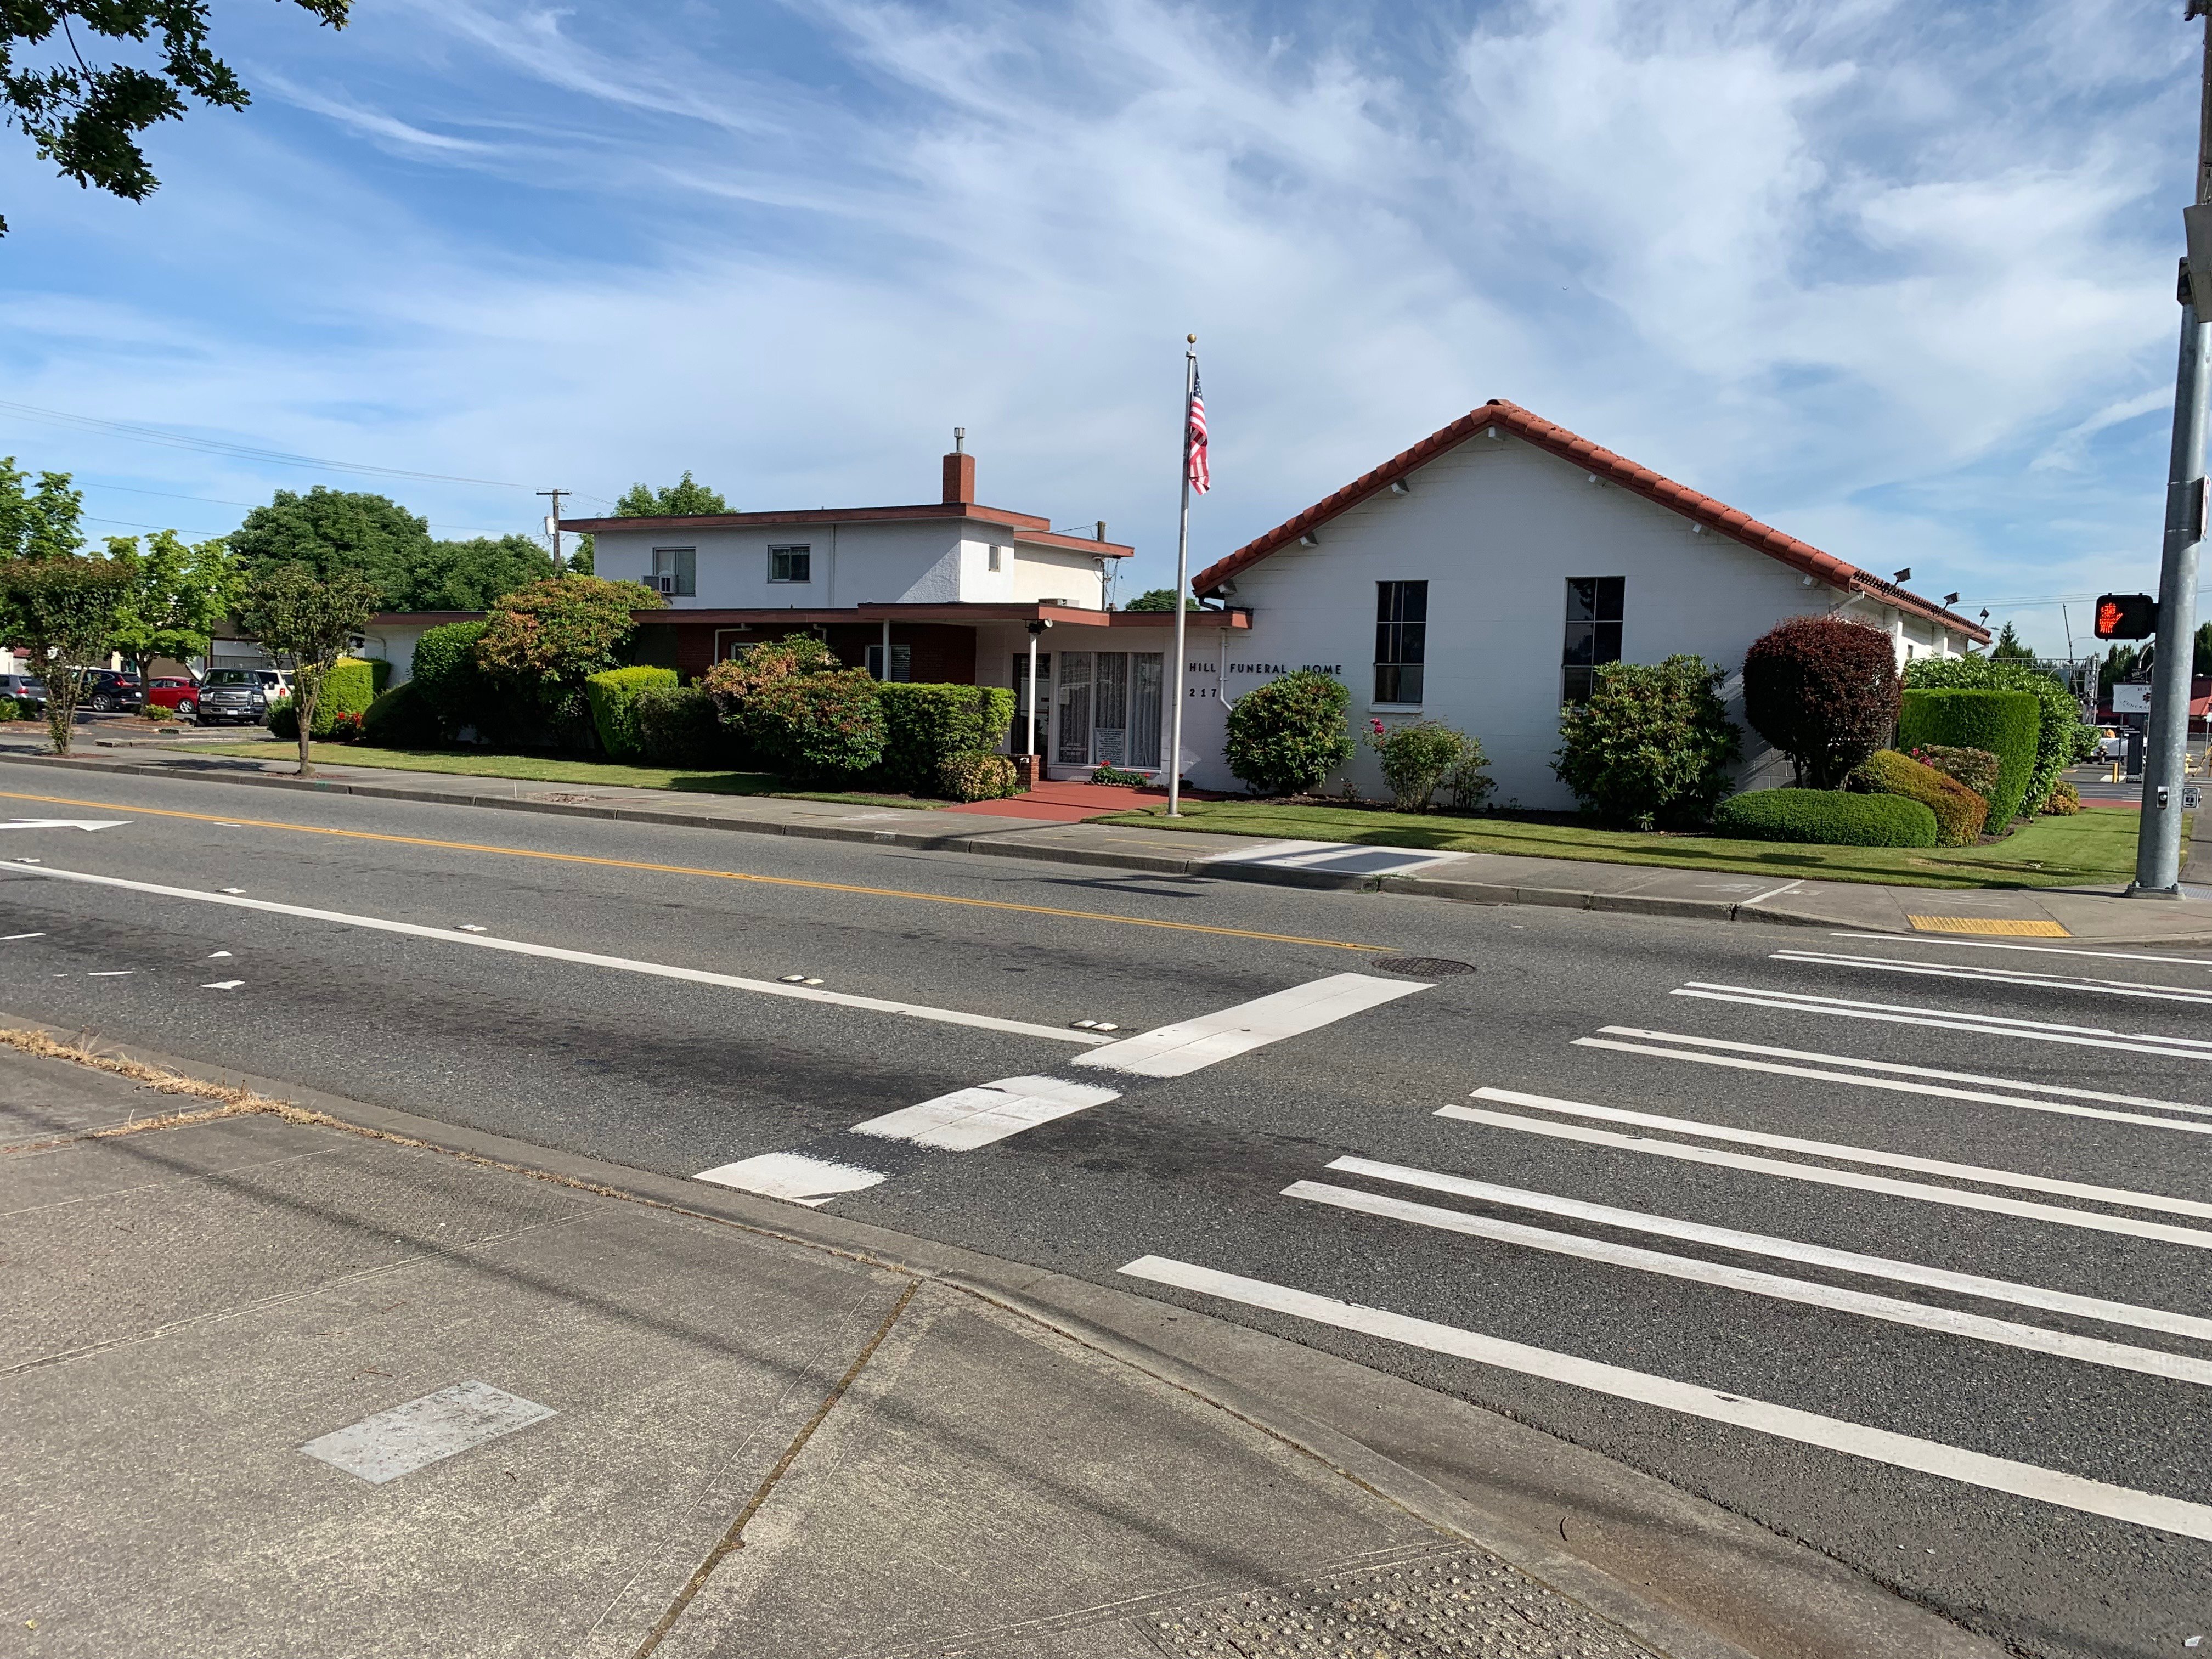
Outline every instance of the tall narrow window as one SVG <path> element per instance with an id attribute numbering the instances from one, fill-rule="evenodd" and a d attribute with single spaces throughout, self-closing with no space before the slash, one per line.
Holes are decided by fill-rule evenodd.
<path id="1" fill-rule="evenodd" d="M 769 580 L 773 583 L 805 584 L 811 582 L 811 547 L 807 545 L 771 547 L 769 550 Z"/>
<path id="2" fill-rule="evenodd" d="M 655 548 L 653 553 L 653 586 L 659 592 L 677 596 L 692 596 L 696 594 L 696 549 L 688 548 Z"/>
<path id="3" fill-rule="evenodd" d="M 1591 695 L 1597 665 L 1621 660 L 1625 579 L 1619 577 L 1567 579 L 1563 661 L 1563 698 L 1567 702 L 1581 702 Z"/>
<path id="4" fill-rule="evenodd" d="M 1374 702 L 1379 704 L 1419 705 L 1423 700 L 1425 642 L 1427 581 L 1379 581 L 1376 635 Z"/>

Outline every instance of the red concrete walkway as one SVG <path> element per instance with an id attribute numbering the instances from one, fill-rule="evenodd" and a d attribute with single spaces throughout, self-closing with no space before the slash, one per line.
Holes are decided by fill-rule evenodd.
<path id="1" fill-rule="evenodd" d="M 1070 781 L 1042 781 L 1024 795 L 955 805 L 942 811 L 1071 823 L 1136 810 L 1148 802 L 1165 800 L 1164 788 L 1136 788 Z"/>

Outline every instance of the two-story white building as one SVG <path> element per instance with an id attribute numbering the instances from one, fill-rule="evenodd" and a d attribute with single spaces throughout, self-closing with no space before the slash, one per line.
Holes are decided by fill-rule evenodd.
<path id="1" fill-rule="evenodd" d="M 1199 573 L 1192 586 L 1201 599 L 1249 612 L 1250 624 L 1220 653 L 1191 652 L 1185 746 L 1200 787 L 1238 788 L 1221 757 L 1227 709 L 1245 690 L 1291 669 L 1322 666 L 1352 688 L 1354 721 L 1437 719 L 1482 741 L 1502 805 L 1566 808 L 1573 799 L 1551 771 L 1561 706 L 1586 694 L 1595 665 L 1696 653 L 1731 674 L 1724 692 L 1741 721 L 1740 669 L 1747 647 L 1791 616 L 1835 614 L 1884 629 L 1900 659 L 1955 656 L 1990 636 L 1976 623 L 1508 403 L 1484 404 Z M 1746 726 L 1745 776 L 1766 778 L 1779 762 Z M 1373 757 L 1363 750 L 1352 777 L 1369 794 L 1382 787 Z"/>
<path id="2" fill-rule="evenodd" d="M 941 500 L 905 506 L 564 520 L 562 529 L 592 534 L 597 574 L 657 588 L 668 608 L 637 613 L 647 657 L 676 668 L 687 680 L 749 646 L 805 631 L 819 636 L 846 662 L 890 680 L 1000 685 L 1015 690 L 1018 712 L 1011 750 L 1029 753 L 1028 690 L 1034 665 L 1039 708 L 1053 712 L 1050 727 L 1035 734 L 1051 776 L 1085 776 L 1101 764 L 1154 773 L 1161 769 L 1170 614 L 1107 610 L 1108 572 L 1133 550 L 1106 540 L 1103 523 L 1091 538 L 1054 532 L 1048 519 L 980 504 L 975 496 L 975 459 L 957 436 L 955 451 L 943 458 Z M 1194 618 L 1208 636 L 1245 629 L 1243 614 L 1218 611 Z"/>

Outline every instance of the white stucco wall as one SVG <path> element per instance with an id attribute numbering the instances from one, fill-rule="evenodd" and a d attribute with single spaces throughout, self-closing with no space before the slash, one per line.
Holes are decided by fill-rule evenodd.
<path id="1" fill-rule="evenodd" d="M 1568 578 L 1625 577 L 1623 660 L 1647 663 L 1691 652 L 1729 672 L 1728 693 L 1741 726 L 1740 664 L 1753 640 L 1792 614 L 1823 614 L 1843 605 L 1845 595 L 1623 489 L 1591 482 L 1581 469 L 1513 438 L 1475 437 L 1411 474 L 1406 495 L 1384 492 L 1320 527 L 1317 547 L 1286 546 L 1238 576 L 1231 603 L 1252 609 L 1253 629 L 1231 640 L 1226 678 L 1218 672 L 1212 641 L 1189 653 L 1185 748 L 1200 787 L 1240 789 L 1221 758 L 1226 711 L 1217 688 L 1231 699 L 1283 672 L 1316 665 L 1337 672 L 1350 688 L 1355 724 L 1370 718 L 1377 581 L 1420 580 L 1429 582 L 1426 681 L 1419 713 L 1383 715 L 1388 720 L 1438 719 L 1482 741 L 1501 805 L 1554 809 L 1574 805 L 1548 767 L 1556 747 Z M 1364 793 L 1383 793 L 1375 758 L 1363 748 L 1352 766 L 1352 779 Z M 1774 759 L 1747 728 L 1747 771 L 1768 782 Z M 1898 633 L 1896 611 L 1877 605 L 1883 617 L 1863 617 Z M 1914 637 L 1917 656 L 1933 649 L 1925 632 Z"/>

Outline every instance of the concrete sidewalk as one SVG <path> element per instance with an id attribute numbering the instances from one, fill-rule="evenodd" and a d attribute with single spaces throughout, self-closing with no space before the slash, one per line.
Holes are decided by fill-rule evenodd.
<path id="1" fill-rule="evenodd" d="M 1790 850 L 1776 848 L 1771 877 L 1651 866 L 1313 842 L 1282 842 L 1133 825 L 1061 822 L 770 797 L 715 795 L 653 789 L 567 786 L 352 765 L 324 765 L 314 781 L 291 776 L 292 764 L 144 746 L 89 747 L 65 762 L 41 753 L 33 739 L 0 735 L 0 757 L 94 775 L 105 771 L 289 789 L 865 842 L 1334 890 L 1388 890 L 1474 903 L 1537 905 L 1620 913 L 1904 933 L 1954 933 L 1990 937 L 2068 938 L 2100 945 L 2212 945 L 2212 886 L 2195 887 L 2187 901 L 2127 900 L 2121 889 L 1948 890 L 1793 878 Z M 2212 809 L 2197 817 L 2194 867 L 2212 872 Z"/>
<path id="2" fill-rule="evenodd" d="M 1091 1659 L 1327 1652 L 1410 1659 L 1468 1652 L 1581 1659 L 1839 1659 L 1860 1654 L 1994 1659 L 1996 1649 L 1748 1523 L 1516 1424 L 1273 1338 L 1115 1291 L 773 1204 L 534 1150 L 361 1105 L 306 1097 L 349 1121 L 157 1092 L 125 1075 L 0 1047 L 0 1302 L 12 1567 L 0 1592 L 0 1653 L 185 1659 L 277 1656 L 950 1656 Z M 1443 1483 L 1328 1426 L 1333 1413 L 1431 1458 Z"/>

